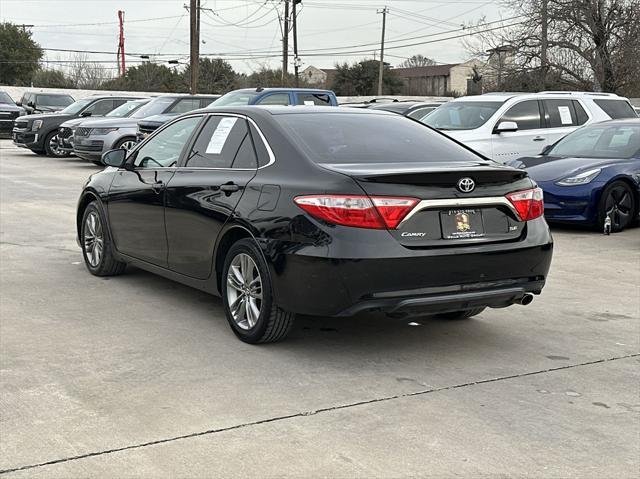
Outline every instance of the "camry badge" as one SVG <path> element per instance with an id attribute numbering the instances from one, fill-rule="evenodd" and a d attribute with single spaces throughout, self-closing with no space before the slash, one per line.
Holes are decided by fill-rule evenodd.
<path id="1" fill-rule="evenodd" d="M 462 192 L 465 193 L 469 193 L 474 190 L 475 186 L 475 184 L 474 180 L 468 177 L 464 177 L 459 180 L 457 184 L 457 188 Z"/>
<path id="2" fill-rule="evenodd" d="M 455 214 L 455 218 L 456 228 L 457 232 L 468 232 L 471 228 L 469 220 L 469 215 L 463 212 Z"/>

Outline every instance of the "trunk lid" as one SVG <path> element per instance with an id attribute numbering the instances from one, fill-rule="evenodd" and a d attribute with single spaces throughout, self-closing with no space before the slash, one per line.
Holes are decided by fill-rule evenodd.
<path id="1" fill-rule="evenodd" d="M 533 184 L 525 171 L 487 161 L 480 160 L 471 162 L 436 162 L 420 165 L 413 163 L 366 164 L 362 163 L 340 164 L 322 164 L 324 168 L 352 177 L 368 196 L 388 196 L 417 198 L 420 202 L 390 234 L 404 246 L 417 248 L 514 240 L 518 239 L 523 232 L 526 223 L 520 220 L 505 195 L 512 192 L 532 188 Z M 456 186 L 462 178 L 471 178 L 476 185 L 470 192 L 463 192 Z"/>

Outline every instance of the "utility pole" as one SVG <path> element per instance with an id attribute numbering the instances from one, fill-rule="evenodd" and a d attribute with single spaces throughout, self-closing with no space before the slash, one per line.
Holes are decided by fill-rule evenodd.
<path id="1" fill-rule="evenodd" d="M 295 86 L 299 88 L 299 66 L 297 34 L 297 18 L 296 5 L 302 2 L 302 0 L 293 0 L 292 8 L 293 24 L 293 31 L 294 53 L 294 58 L 295 80 Z"/>
<path id="2" fill-rule="evenodd" d="M 125 12 L 120 10 L 118 11 L 119 27 L 119 40 L 117 57 L 118 59 L 118 67 L 120 76 L 124 76 L 126 72 L 125 53 L 124 25 L 124 20 Z"/>
<path id="3" fill-rule="evenodd" d="M 286 82 L 288 74 L 288 48 L 289 26 L 289 0 L 284 0 L 285 7 L 284 8 L 284 19 L 283 23 L 284 25 L 283 29 L 282 54 L 283 55 L 282 62 L 282 86 L 286 86 Z"/>
<path id="4" fill-rule="evenodd" d="M 381 42 L 380 57 L 379 69 L 378 88 L 378 96 L 381 96 L 383 91 L 383 83 L 384 61 L 384 49 L 385 35 L 386 19 L 386 15 L 388 12 L 388 8 L 386 5 L 383 9 L 377 10 L 377 13 L 382 13 L 383 17 L 382 30 Z"/>
<path id="5" fill-rule="evenodd" d="M 190 6 L 189 10 L 190 16 L 190 93 L 194 96 L 197 92 L 198 65 L 199 59 L 199 40 L 200 8 L 200 0 L 190 0 Z"/>
<path id="6" fill-rule="evenodd" d="M 542 35 L 541 44 L 541 61 L 542 79 L 541 77 L 542 85 L 542 90 L 546 90 L 548 67 L 547 51 L 548 45 L 548 0 L 542 0 L 541 5 L 541 37 Z"/>

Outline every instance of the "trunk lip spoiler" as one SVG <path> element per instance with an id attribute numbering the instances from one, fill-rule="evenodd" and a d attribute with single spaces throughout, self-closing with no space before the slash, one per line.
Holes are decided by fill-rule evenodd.
<path id="1" fill-rule="evenodd" d="M 407 221 L 418 212 L 429 209 L 451 208 L 477 206 L 503 206 L 508 208 L 520 222 L 518 213 L 514 206 L 506 197 L 497 196 L 495 197 L 458 198 L 421 200 L 407 215 L 398 225 L 396 229 L 400 228 Z"/>

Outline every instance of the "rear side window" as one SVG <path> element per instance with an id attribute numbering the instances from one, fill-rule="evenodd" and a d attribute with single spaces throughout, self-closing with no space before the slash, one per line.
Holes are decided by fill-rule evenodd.
<path id="1" fill-rule="evenodd" d="M 250 123 L 250 133 L 252 138 L 256 153 L 259 167 L 266 166 L 270 161 L 270 155 L 268 150 L 258 131 L 254 125 Z"/>
<path id="2" fill-rule="evenodd" d="M 329 94 L 321 93 L 296 93 L 297 105 L 310 105 L 331 106 L 331 98 Z"/>
<path id="3" fill-rule="evenodd" d="M 211 116 L 208 120 L 198 137 L 186 162 L 186 167 L 225 168 L 255 168 L 257 163 L 245 120 L 237 117 Z"/>
<path id="4" fill-rule="evenodd" d="M 528 100 L 516 104 L 505 113 L 498 123 L 506 121 L 516 122 L 518 126 L 518 130 L 524 130 L 537 129 L 541 128 L 541 119 L 538 102 L 537 100 Z"/>
<path id="5" fill-rule="evenodd" d="M 550 128 L 577 126 L 581 124 L 578 119 L 575 107 L 576 102 L 568 99 L 550 99 L 548 100 L 543 100 L 545 111 L 547 127 Z"/>
<path id="6" fill-rule="evenodd" d="M 322 113 L 310 114 L 301 113 L 272 115 L 289 133 L 291 140 L 312 160 L 317 163 L 341 164 L 356 163 L 423 164 L 427 162 L 437 162 L 450 163 L 460 161 L 478 161 L 480 157 L 456 143 L 447 137 L 419 123 L 399 115 L 356 113 Z"/>
<path id="7" fill-rule="evenodd" d="M 637 116 L 631 105 L 627 101 L 621 100 L 608 100 L 598 99 L 593 102 L 600 107 L 609 117 L 613 119 L 628 118 L 636 118 Z"/>
<path id="8" fill-rule="evenodd" d="M 588 116 L 586 112 L 582 106 L 579 101 L 573 100 L 573 104 L 576 114 L 578 125 L 582 125 L 587 122 L 589 117 Z"/>

